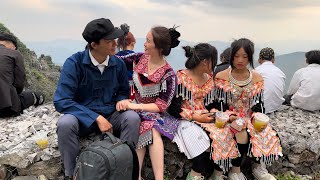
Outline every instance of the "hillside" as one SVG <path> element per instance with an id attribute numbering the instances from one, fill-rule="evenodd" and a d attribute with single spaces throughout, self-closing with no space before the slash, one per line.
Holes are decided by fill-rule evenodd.
<path id="1" fill-rule="evenodd" d="M 275 64 L 285 73 L 287 78 L 286 83 L 286 89 L 287 89 L 294 74 L 298 69 L 302 68 L 307 66 L 305 59 L 305 52 L 295 52 L 293 53 L 281 55 L 276 57 L 276 60 Z"/>
<path id="2" fill-rule="evenodd" d="M 43 92 L 46 96 L 46 100 L 47 102 L 52 100 L 52 96 L 56 87 L 60 72 L 61 67 L 54 64 L 51 57 L 42 54 L 38 58 L 35 52 L 31 50 L 23 43 L 16 36 L 18 43 L 18 49 L 23 55 L 25 61 L 25 65 L 27 81 L 25 83 L 25 89 L 28 89 Z M 9 29 L 8 29 L 0 22 L 0 32 L 3 33 L 3 32 L 12 34 Z"/>

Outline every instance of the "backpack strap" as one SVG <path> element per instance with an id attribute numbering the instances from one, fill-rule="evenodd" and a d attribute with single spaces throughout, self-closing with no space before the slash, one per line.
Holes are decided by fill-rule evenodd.
<path id="1" fill-rule="evenodd" d="M 136 150 L 132 144 L 127 142 L 123 142 L 128 145 L 132 153 L 133 161 L 133 167 L 132 176 L 132 180 L 138 180 L 139 178 L 139 164 L 138 157 L 136 153 Z"/>

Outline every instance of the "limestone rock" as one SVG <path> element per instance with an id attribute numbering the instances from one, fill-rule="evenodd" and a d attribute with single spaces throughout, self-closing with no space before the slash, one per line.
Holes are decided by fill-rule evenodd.
<path id="1" fill-rule="evenodd" d="M 58 148 L 56 130 L 56 123 L 61 115 L 54 108 L 52 104 L 46 104 L 36 108 L 32 107 L 28 109 L 19 117 L 0 119 L 0 176 L 7 171 L 1 171 L 6 164 L 18 169 L 19 176 L 36 176 L 44 175 L 50 179 L 61 179 L 62 175 L 61 172 L 60 155 Z M 281 110 L 275 113 L 270 115 L 272 127 L 276 130 L 281 140 L 284 156 L 267 168 L 271 173 L 275 174 L 282 172 L 292 171 L 293 173 L 302 174 L 301 178 L 309 179 L 313 172 L 320 172 L 320 112 L 309 112 L 283 105 Z M 165 175 L 170 179 L 184 179 L 191 168 L 191 160 L 187 160 L 186 156 L 180 153 L 176 145 L 166 138 L 163 138 L 165 149 Z M 49 143 L 48 148 L 41 150 L 36 144 L 34 140 L 35 132 L 42 130 L 47 131 Z M 149 155 L 146 156 L 142 174 L 145 180 L 154 179 Z M 94 141 L 98 140 L 99 136 L 92 135 L 88 137 L 80 140 L 81 147 L 85 147 Z M 21 178 L 34 178 L 32 177 L 18 177 Z M 250 170 L 247 172 L 249 176 Z"/>
<path id="2" fill-rule="evenodd" d="M 56 112 L 52 104 L 40 106 L 37 108 L 31 107 L 23 112 L 25 113 L 18 117 L 1 119 L 0 121 L 2 126 L 1 134 L 8 134 L 8 136 L 0 136 L 0 164 L 5 164 L 9 165 L 13 167 L 21 168 L 25 168 L 32 163 L 41 160 L 38 158 L 42 157 L 42 159 L 47 160 L 54 158 L 53 155 L 57 158 L 58 150 L 57 145 L 56 130 L 56 126 L 47 126 L 47 124 L 56 124 L 57 120 L 60 116 L 60 114 Z M 49 145 L 47 149 L 41 150 L 36 144 L 34 139 L 35 133 L 39 130 L 44 130 L 48 133 Z M 44 119 L 44 114 L 46 115 Z"/>
<path id="3" fill-rule="evenodd" d="M 7 170 L 5 166 L 0 164 L 0 180 L 4 180 L 5 179 L 7 174 Z"/>
<path id="4" fill-rule="evenodd" d="M 37 180 L 39 179 L 35 176 L 19 176 L 12 179 L 13 180 Z"/>
<path id="5" fill-rule="evenodd" d="M 38 178 L 38 180 L 47 180 L 47 179 L 44 175 L 40 175 Z"/>
<path id="6" fill-rule="evenodd" d="M 50 179 L 54 179 L 59 176 L 59 175 L 61 171 L 61 165 L 59 159 L 55 158 L 47 161 L 42 161 L 35 163 L 31 165 L 26 168 L 22 169 L 18 169 L 19 176 L 20 175 L 32 175 L 37 176 L 44 175 L 48 178 Z"/>

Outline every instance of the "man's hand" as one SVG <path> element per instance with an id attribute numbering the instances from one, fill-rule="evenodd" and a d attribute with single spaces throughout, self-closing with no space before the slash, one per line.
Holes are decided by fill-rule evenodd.
<path id="1" fill-rule="evenodd" d="M 106 119 L 103 116 L 99 115 L 96 120 L 97 124 L 99 128 L 102 133 L 105 132 L 111 132 L 111 133 L 113 132 L 112 128 L 112 124 Z"/>
<path id="2" fill-rule="evenodd" d="M 128 104 L 129 103 L 133 102 L 131 101 L 133 100 L 127 99 L 119 101 L 118 101 L 116 105 L 116 110 L 119 111 L 123 111 L 127 110 Z"/>

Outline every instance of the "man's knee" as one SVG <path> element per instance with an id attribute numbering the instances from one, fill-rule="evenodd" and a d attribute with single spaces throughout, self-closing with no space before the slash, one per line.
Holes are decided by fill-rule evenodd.
<path id="1" fill-rule="evenodd" d="M 140 120 L 140 116 L 134 111 L 124 111 L 126 112 L 122 112 L 124 113 L 123 116 L 125 120 L 125 122 L 124 122 L 127 126 L 129 128 L 139 128 L 141 119 Z"/>
<path id="2" fill-rule="evenodd" d="M 65 114 L 58 120 L 57 125 L 57 131 L 58 135 L 61 135 L 73 133 L 78 133 L 79 129 L 78 119 L 74 116 L 70 114 Z"/>

